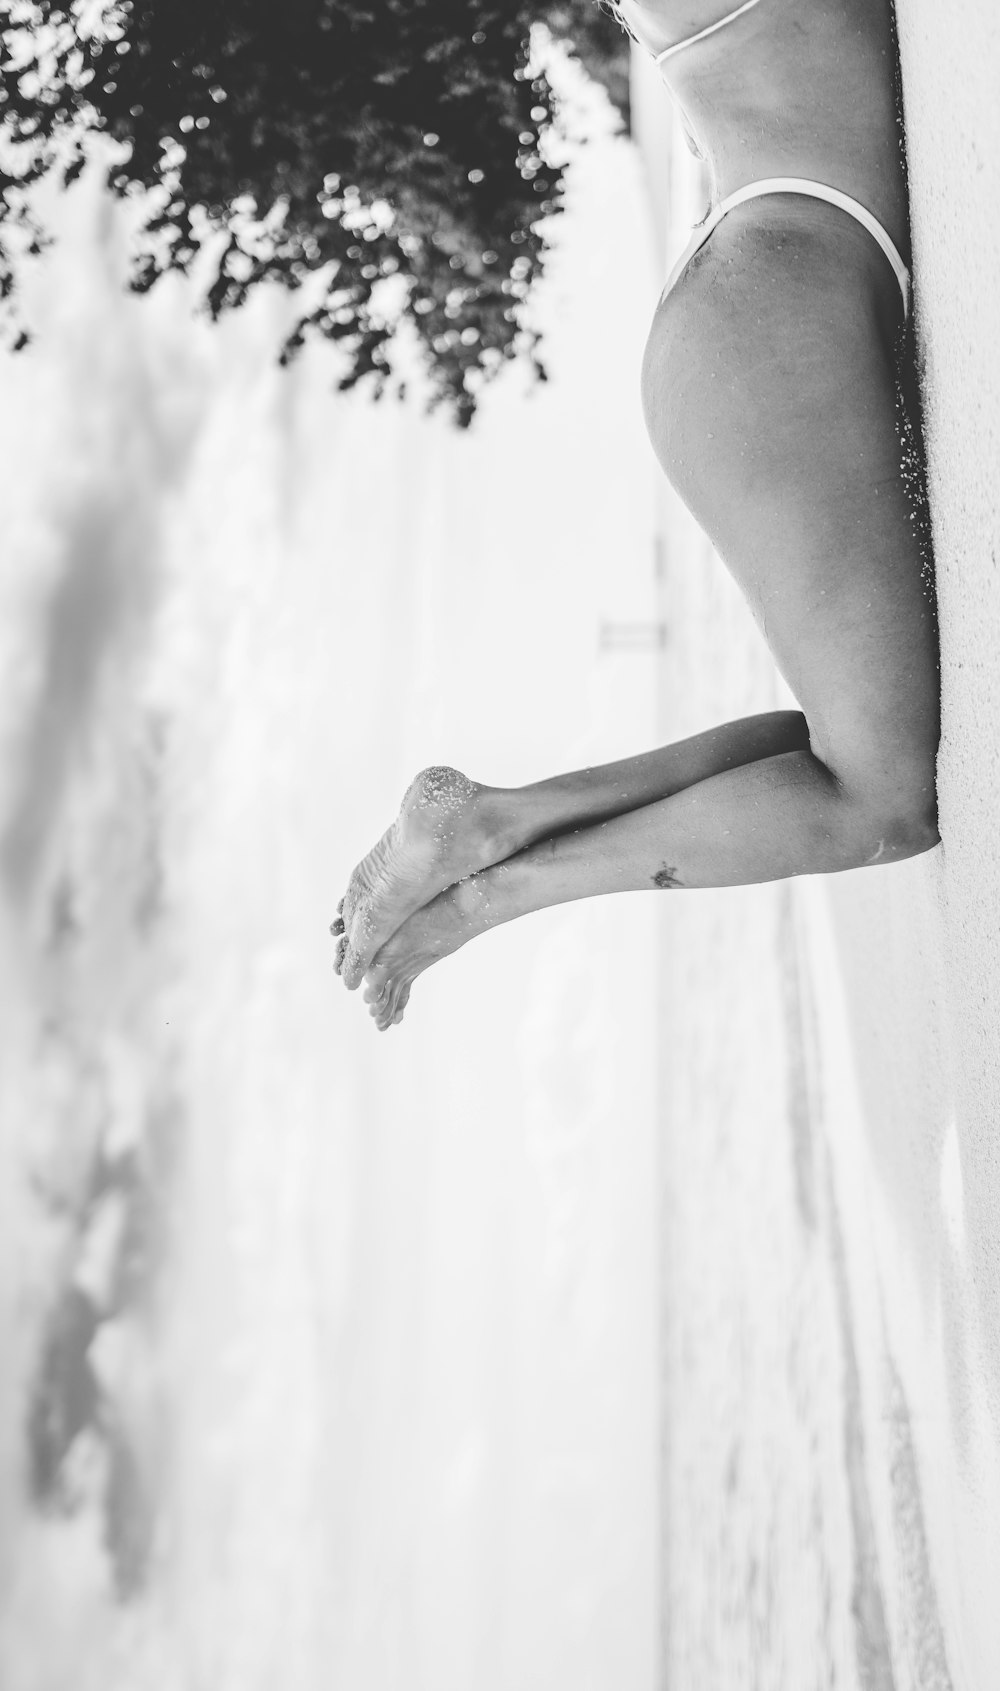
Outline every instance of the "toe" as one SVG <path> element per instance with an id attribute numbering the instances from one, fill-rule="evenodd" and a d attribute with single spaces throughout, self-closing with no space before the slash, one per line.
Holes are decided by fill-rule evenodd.
<path id="1" fill-rule="evenodd" d="M 343 966 L 343 980 L 350 991 L 356 990 L 368 972 L 376 947 L 374 943 L 374 926 L 369 904 L 361 904 L 351 914 L 348 894 L 348 912 L 344 916 L 349 943 Z"/>
<path id="2" fill-rule="evenodd" d="M 391 987 L 383 997 L 371 1005 L 370 1012 L 380 1032 L 392 1025 L 395 994 Z"/>
<path id="3" fill-rule="evenodd" d="M 353 894 L 350 884 L 347 891 L 339 902 L 337 909 L 337 915 L 343 920 L 346 931 L 350 933 L 358 912 L 358 901 Z"/>
<path id="4" fill-rule="evenodd" d="M 352 943 L 350 927 L 348 927 L 343 940 L 344 952 L 341 969 L 342 977 L 346 986 L 351 990 L 355 990 L 363 978 L 364 972 L 358 968 L 359 961 L 358 953 Z"/>
<path id="5" fill-rule="evenodd" d="M 348 941 L 346 935 L 342 935 L 339 939 L 336 946 L 334 966 L 335 971 L 338 975 L 342 974 L 344 962 L 348 946 Z"/>
<path id="6" fill-rule="evenodd" d="M 345 924 L 343 918 L 339 915 L 329 924 L 329 932 L 334 938 L 345 932 Z"/>
<path id="7" fill-rule="evenodd" d="M 354 946 L 349 944 L 345 956 L 342 971 L 342 976 L 345 984 L 349 990 L 354 991 L 361 985 L 370 962 L 370 958 L 359 952 Z"/>
<path id="8" fill-rule="evenodd" d="M 394 1023 L 401 1014 L 409 995 L 411 983 L 405 976 L 396 980 L 393 984 L 391 992 L 381 1007 L 381 1015 L 387 1026 Z"/>

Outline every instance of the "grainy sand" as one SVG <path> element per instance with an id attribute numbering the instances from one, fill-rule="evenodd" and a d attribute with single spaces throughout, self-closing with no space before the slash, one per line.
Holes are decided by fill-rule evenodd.
<path id="1" fill-rule="evenodd" d="M 923 354 L 929 479 L 941 621 L 943 734 L 938 773 L 943 849 L 889 884 L 859 876 L 831 886 L 831 902 L 852 1012 L 868 1151 L 895 1233 L 877 1241 L 888 1326 L 911 1400 L 926 1412 L 918 1434 L 930 1550 L 955 1678 L 977 1688 L 995 1684 L 1000 1650 L 1000 1329 L 1000 863 L 995 840 L 1000 807 L 1000 671 L 996 660 L 1000 618 L 1000 232 L 995 215 L 1000 191 L 1000 15 L 989 0 L 965 0 L 943 9 L 929 0 L 900 0 L 898 10 L 907 122 L 919 334 Z"/>
<path id="2" fill-rule="evenodd" d="M 686 1040 L 687 1078 L 676 1064 L 666 1080 L 665 1171 L 669 1247 L 665 1544 L 668 1668 L 685 1683 L 733 1684 L 763 1669 L 768 1684 L 804 1683 L 825 1662 L 838 1684 L 990 1688 L 1000 1656 L 1000 1171 L 996 1139 L 1000 1079 L 1000 864 L 994 838 L 1000 810 L 1000 577 L 1000 228 L 999 14 L 987 0 L 941 8 L 929 0 L 899 0 L 932 512 L 942 627 L 943 742 L 939 769 L 943 849 L 900 868 L 796 885 L 789 894 L 713 895 L 711 913 L 671 909 L 666 997 L 673 1041 Z M 726 712 L 777 704 L 782 692 L 730 586 L 668 491 L 663 494 L 666 614 L 679 631 L 664 671 L 664 731 L 675 736 Z M 665 255 L 700 209 L 697 187 L 647 66 L 636 65 L 635 118 Z M 841 1428 L 838 1486 L 821 1426 L 799 1471 L 787 1424 L 805 1425 L 795 1382 L 803 1352 L 795 1331 L 800 1295 L 812 1311 L 814 1344 L 840 1355 L 831 1385 Z M 727 966 L 717 1027 L 684 1022 L 702 952 L 711 947 Z M 780 987 L 768 958 L 769 934 L 789 923 L 794 977 L 785 989 L 802 1037 L 776 1033 Z M 791 1069 L 773 1076 L 772 1137 L 743 1148 L 766 1095 L 768 1061 L 784 1041 Z M 836 1635 L 840 1582 L 831 1518 L 841 1517 L 852 1563 L 847 1636 Z M 834 1630 L 798 1638 L 789 1607 L 805 1611 L 822 1585 Z M 815 1474 L 813 1524 L 795 1527 L 780 1495 Z M 731 1068 L 736 1101 L 722 1114 L 712 1077 L 720 1062 Z M 737 1474 L 748 1451 L 764 1484 L 755 1506 Z M 797 1604 L 776 1596 L 773 1582 L 792 1572 Z M 698 1068 L 711 1094 L 711 1120 L 699 1115 Z M 756 978 L 744 961 L 748 945 L 766 960 Z M 717 1379 L 699 1347 L 715 1344 Z M 700 644 L 697 661 L 685 648 L 685 630 Z M 689 1141 L 713 1133 L 711 1155 Z M 739 1222 L 748 1204 L 767 1218 Z"/>

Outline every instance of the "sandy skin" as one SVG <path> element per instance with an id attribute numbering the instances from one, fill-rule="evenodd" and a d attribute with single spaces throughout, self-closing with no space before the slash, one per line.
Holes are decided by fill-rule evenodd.
<path id="1" fill-rule="evenodd" d="M 434 885 L 444 871 L 437 859 L 424 882 L 405 848 L 405 807 L 397 834 L 384 837 L 351 879 L 364 890 L 382 876 L 390 895 L 369 914 L 367 889 L 352 909 L 364 911 L 356 950 L 343 914 L 334 923 L 338 973 L 350 957 L 356 984 L 364 980 L 370 1012 L 381 1032 L 401 1020 L 417 976 L 485 931 L 540 908 L 617 891 L 674 891 L 701 886 L 730 885 L 900 860 L 934 843 L 934 826 L 888 809 L 877 812 L 844 796 L 831 775 L 816 783 L 805 718 L 797 711 L 750 716 L 618 763 L 581 770 L 516 790 L 477 787 L 469 781 L 468 810 L 452 805 L 447 816 L 448 848 L 466 862 L 482 842 L 482 815 L 494 817 L 493 841 L 507 840 L 505 855 L 440 890 Z M 779 855 L 769 827 L 757 828 L 747 807 L 759 800 L 788 821 Z M 376 921 L 386 928 L 397 910 L 409 907 L 409 913 L 377 947 L 371 936 Z"/>
<path id="2" fill-rule="evenodd" d="M 478 784 L 456 769 L 440 765 L 420 772 L 408 788 L 394 823 L 353 871 L 330 930 L 337 942 L 335 967 L 350 990 L 357 990 L 381 948 L 414 914 L 457 883 L 559 833 L 597 823 L 675 792 L 714 771 L 808 743 L 803 720 L 798 713 L 786 712 L 753 717 L 725 725 L 676 744 L 601 767 L 586 769 L 517 789 L 504 789 Z"/>
<path id="3" fill-rule="evenodd" d="M 492 805 L 490 789 L 483 788 L 453 768 L 441 766 L 422 770 L 407 789 L 396 820 L 352 873 L 331 931 L 338 939 L 336 967 L 350 991 L 357 989 L 379 948 L 415 912 L 447 888 L 508 854 L 511 847 L 501 823 L 501 811 Z"/>

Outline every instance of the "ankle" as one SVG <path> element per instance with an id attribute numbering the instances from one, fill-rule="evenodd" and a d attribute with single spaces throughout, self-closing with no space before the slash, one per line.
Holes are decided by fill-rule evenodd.
<path id="1" fill-rule="evenodd" d="M 537 820 L 526 796 L 530 789 L 509 789 L 484 787 L 477 793 L 474 825 L 477 835 L 478 852 L 483 868 L 501 863 L 521 850 L 537 836 Z"/>
<path id="2" fill-rule="evenodd" d="M 462 933 L 462 943 L 505 920 L 503 898 L 505 866 L 499 863 L 468 876 L 450 888 L 445 896 L 449 899 Z"/>

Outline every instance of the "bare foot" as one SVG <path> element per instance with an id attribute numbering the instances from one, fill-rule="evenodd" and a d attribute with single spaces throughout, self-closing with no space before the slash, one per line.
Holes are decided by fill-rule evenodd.
<path id="1" fill-rule="evenodd" d="M 485 875 L 476 875 L 448 888 L 409 917 L 382 947 L 365 975 L 365 1000 L 380 1032 L 401 1020 L 415 979 L 425 970 L 504 918 L 493 904 Z"/>
<path id="2" fill-rule="evenodd" d="M 374 957 L 409 917 L 455 883 L 500 860 L 519 844 L 512 832 L 515 795 L 477 784 L 455 769 L 434 766 L 421 772 L 407 790 L 397 819 L 352 874 L 331 931 L 337 939 L 335 968 L 351 991 L 360 984 Z"/>

